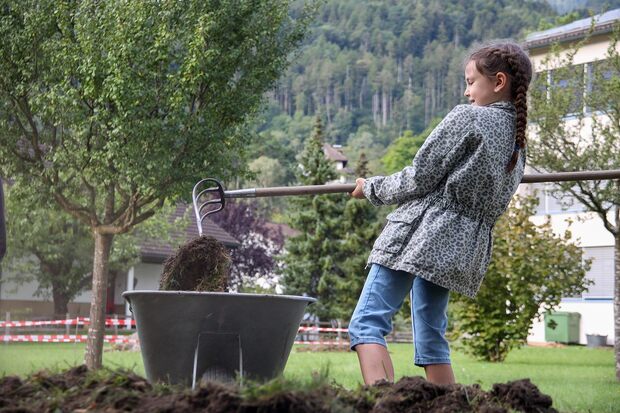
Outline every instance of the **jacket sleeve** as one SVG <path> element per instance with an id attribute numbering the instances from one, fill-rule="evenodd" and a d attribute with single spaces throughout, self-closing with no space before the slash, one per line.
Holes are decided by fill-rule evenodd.
<path id="1" fill-rule="evenodd" d="M 366 179 L 363 189 L 364 195 L 374 205 L 400 204 L 415 198 L 423 196 L 433 191 L 439 184 L 472 149 L 470 146 L 475 142 L 475 133 L 473 108 L 469 105 L 458 105 L 436 126 L 417 153 L 413 160 L 412 165 L 406 167 L 401 171 L 388 176 L 377 176 Z"/>

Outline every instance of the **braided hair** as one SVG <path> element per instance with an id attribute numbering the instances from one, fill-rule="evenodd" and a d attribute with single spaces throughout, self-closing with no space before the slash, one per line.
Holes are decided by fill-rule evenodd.
<path id="1" fill-rule="evenodd" d="M 467 61 L 474 61 L 478 71 L 485 76 L 494 76 L 499 72 L 505 73 L 510 80 L 511 94 L 516 110 L 516 134 L 514 150 L 506 168 L 509 173 L 515 166 L 519 156 L 520 149 L 525 148 L 527 141 L 526 137 L 527 115 L 527 92 L 532 76 L 532 64 L 524 50 L 517 44 L 510 42 L 485 45 L 471 53 Z"/>

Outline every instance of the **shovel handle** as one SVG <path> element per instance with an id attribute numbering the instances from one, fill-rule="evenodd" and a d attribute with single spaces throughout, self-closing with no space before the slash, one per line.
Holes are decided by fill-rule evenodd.
<path id="1" fill-rule="evenodd" d="M 224 191 L 224 198 L 248 198 L 263 197 L 286 196 L 327 194 L 340 193 L 351 193 L 355 188 L 356 184 L 329 184 L 327 185 L 316 185 L 285 187 L 279 187 L 257 188 L 233 190 Z M 620 179 L 620 169 L 615 170 L 593 171 L 569 172 L 564 172 L 540 174 L 530 174 L 524 175 L 521 183 L 534 183 L 553 182 L 576 181 L 593 180 Z"/>
<path id="2" fill-rule="evenodd" d="M 352 193 L 356 186 L 355 184 L 331 184 L 327 185 L 313 185 L 303 186 L 281 187 L 256 188 L 224 191 L 225 198 L 244 198 L 265 197 L 284 196 L 307 195 L 329 194 L 338 193 Z"/>

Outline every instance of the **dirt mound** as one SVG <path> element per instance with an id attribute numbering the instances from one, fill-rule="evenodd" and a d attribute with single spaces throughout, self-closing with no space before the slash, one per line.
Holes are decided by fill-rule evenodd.
<path id="1" fill-rule="evenodd" d="M 164 268 L 160 282 L 159 290 L 190 291 L 201 291 L 222 292 L 227 291 L 231 258 L 226 248 L 214 238 L 209 236 L 201 236 L 179 247 L 176 253 L 164 262 Z"/>
<path id="2" fill-rule="evenodd" d="M 478 412 L 493 413 L 518 411 L 523 412 L 556 412 L 549 396 L 543 394 L 527 379 L 501 384 L 495 384 L 490 392 L 485 392 L 477 385 L 467 386 L 463 385 L 441 386 L 434 385 L 419 377 L 406 377 L 394 384 L 385 382 L 372 386 L 364 386 L 352 391 L 339 386 L 327 383 L 327 379 L 315 380 L 311 383 L 302 385 L 280 378 L 262 385 L 247 383 L 242 387 L 211 382 L 202 383 L 196 390 L 163 386 L 152 386 L 145 379 L 130 372 L 103 370 L 90 373 L 83 365 L 59 374 L 40 372 L 22 380 L 16 377 L 5 377 L 0 380 L 0 412 L 39 412 L 44 411 L 67 412 L 103 411 L 108 412 L 132 411 L 137 412 L 194 412 L 201 411 L 213 413 L 235 412 L 240 413 L 279 412 L 311 413 L 346 412 L 374 413 L 395 412 Z"/>

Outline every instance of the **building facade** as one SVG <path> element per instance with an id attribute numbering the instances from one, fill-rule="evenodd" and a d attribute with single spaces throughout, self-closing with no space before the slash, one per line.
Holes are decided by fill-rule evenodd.
<path id="1" fill-rule="evenodd" d="M 577 297 L 564 297 L 557 311 L 580 313 L 580 335 L 579 342 L 584 345 L 587 341 L 586 335 L 607 335 L 607 344 L 614 345 L 614 315 L 613 306 L 614 284 L 614 239 L 610 232 L 606 230 L 601 219 L 594 212 L 589 212 L 577 200 L 565 196 L 560 199 L 554 196 L 553 184 L 530 184 L 520 186 L 519 190 L 520 194 L 535 194 L 540 201 L 536 215 L 532 218 L 535 223 L 540 223 L 549 218 L 555 233 L 563 233 L 571 222 L 570 229 L 573 239 L 583 250 L 585 259 L 592 259 L 592 266 L 586 277 L 593 281 L 588 291 Z M 561 50 L 559 62 L 578 43 L 582 43 L 574 55 L 572 62 L 574 69 L 571 73 L 583 84 L 583 92 L 576 93 L 571 108 L 575 113 L 568 113 L 564 120 L 566 126 L 576 121 L 575 112 L 580 111 L 585 117 L 583 132 L 584 136 L 588 136 L 588 124 L 592 116 L 598 116 L 595 109 L 584 105 L 582 93 L 596 93 L 593 83 L 593 70 L 599 61 L 605 58 L 611 43 L 611 34 L 615 26 L 620 25 L 620 8 L 603 14 L 544 31 L 530 34 L 525 42 L 537 76 L 545 76 L 547 83 L 557 87 L 562 87 L 563 79 L 554 79 L 554 65 L 561 64 L 552 59 L 548 59 L 553 44 L 559 44 Z M 538 342 L 545 341 L 545 327 L 544 320 L 536 320 L 527 341 Z M 536 138 L 532 134 L 534 128 L 530 128 L 530 137 Z M 530 169 L 525 173 L 537 173 Z"/>

